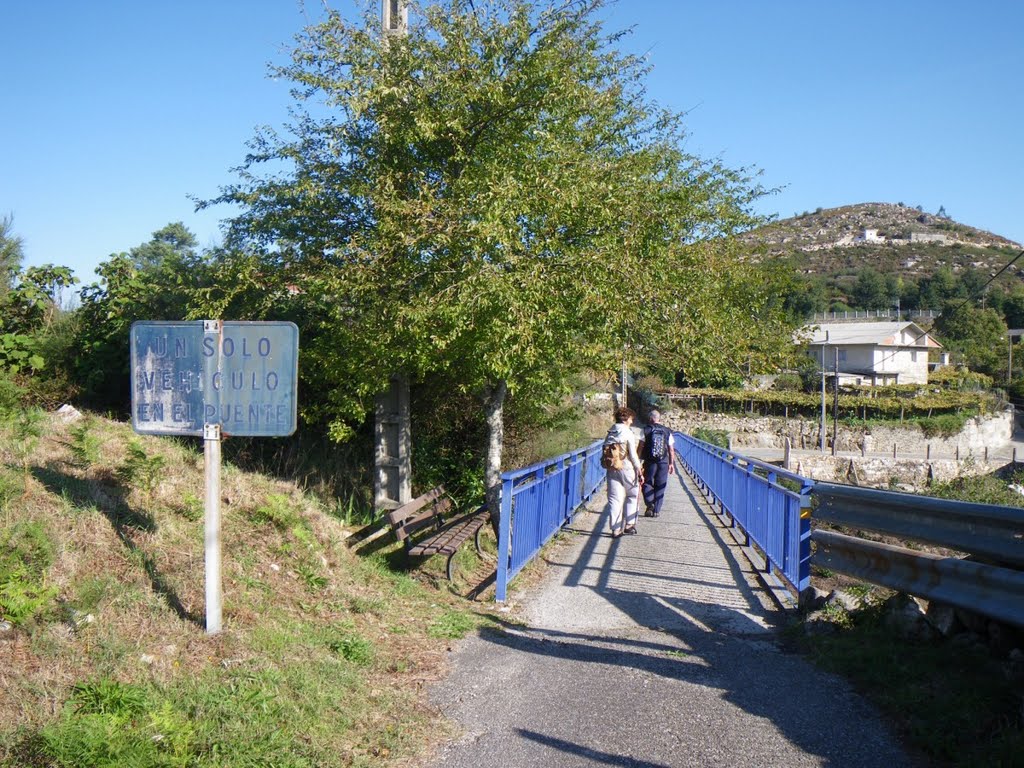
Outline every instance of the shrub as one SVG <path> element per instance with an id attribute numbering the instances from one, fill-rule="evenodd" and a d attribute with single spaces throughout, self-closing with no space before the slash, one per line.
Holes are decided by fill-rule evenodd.
<path id="1" fill-rule="evenodd" d="M 100 437 L 94 432 L 91 420 L 86 419 L 70 431 L 71 438 L 70 449 L 76 463 L 83 468 L 88 468 L 99 461 L 103 443 Z"/>
<path id="2" fill-rule="evenodd" d="M 154 489 L 159 478 L 159 473 L 165 463 L 164 457 L 158 455 L 150 457 L 139 442 L 133 440 L 128 447 L 128 456 L 117 472 L 118 478 L 129 487 L 137 486 L 148 494 Z"/>
<path id="3" fill-rule="evenodd" d="M 774 389 L 780 391 L 801 391 L 803 388 L 803 381 L 799 373 L 782 373 L 777 376 L 773 385 Z"/>
<path id="4" fill-rule="evenodd" d="M 719 447 L 728 449 L 729 439 L 727 431 L 700 427 L 693 431 L 692 435 L 694 438 Z"/>

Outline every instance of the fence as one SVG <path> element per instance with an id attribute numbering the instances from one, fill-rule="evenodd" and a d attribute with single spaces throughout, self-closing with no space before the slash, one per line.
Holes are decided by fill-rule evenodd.
<path id="1" fill-rule="evenodd" d="M 810 480 L 768 464 L 736 454 L 680 433 L 674 433 L 677 455 L 717 511 L 728 516 L 730 526 L 740 530 L 748 547 L 751 539 L 766 559 L 765 571 L 777 570 L 797 594 L 802 594 L 810 585 Z"/>
<path id="2" fill-rule="evenodd" d="M 892 309 L 885 310 L 854 310 L 841 312 L 815 313 L 812 318 L 812 322 L 832 322 L 855 321 L 880 319 L 890 319 L 899 321 L 905 318 L 912 320 L 934 320 L 941 312 L 934 310 L 925 310 L 899 311 Z"/>
<path id="3" fill-rule="evenodd" d="M 805 597 L 812 564 L 906 593 L 954 606 L 1024 628 L 1024 565 L 1024 509 L 956 501 L 814 481 L 677 433 L 676 442 L 679 457 L 706 495 L 764 555 L 766 571 L 777 570 L 796 594 Z M 945 548 L 971 556 L 967 559 L 879 542 L 811 526 L 811 514 L 816 521 Z"/>
<path id="4" fill-rule="evenodd" d="M 816 503 L 815 518 L 848 528 L 855 528 L 955 550 L 987 562 L 929 553 L 818 529 L 811 536 L 816 545 L 813 564 L 897 590 L 978 613 L 1024 628 L 1024 572 L 1018 569 L 1024 566 L 1024 509 L 953 501 L 922 496 L 815 482 L 813 494 Z"/>
<path id="5" fill-rule="evenodd" d="M 504 602 L 509 582 L 572 517 L 581 504 L 589 499 L 605 477 L 605 472 L 600 466 L 600 452 L 602 441 L 598 440 L 586 447 L 528 467 L 502 474 L 501 506 L 496 581 L 496 601 Z"/>

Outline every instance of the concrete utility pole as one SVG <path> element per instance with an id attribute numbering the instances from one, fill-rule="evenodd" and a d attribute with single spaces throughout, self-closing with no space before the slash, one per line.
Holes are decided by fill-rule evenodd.
<path id="1" fill-rule="evenodd" d="M 388 390 L 377 396 L 375 406 L 375 451 L 374 510 L 392 509 L 411 501 L 411 435 L 410 392 L 408 380 L 403 375 L 392 375 Z M 382 29 L 387 37 L 403 35 L 407 32 L 408 9 L 404 0 L 382 0 Z"/>
<path id="2" fill-rule="evenodd" d="M 820 452 L 825 453 L 826 437 L 826 348 L 829 338 L 829 332 L 825 331 L 825 340 L 821 348 L 821 410 L 820 433 Z"/>
<path id="3" fill-rule="evenodd" d="M 405 35 L 408 27 L 408 8 L 406 4 L 403 0 L 382 0 L 382 22 L 383 30 L 388 36 L 399 35 Z"/>
<path id="4" fill-rule="evenodd" d="M 834 374 L 833 423 L 833 438 L 831 450 L 831 455 L 836 456 L 837 431 L 838 427 L 838 399 L 839 395 L 838 388 L 838 373 L 839 351 L 837 345 L 834 349 L 834 366 L 833 370 Z"/>

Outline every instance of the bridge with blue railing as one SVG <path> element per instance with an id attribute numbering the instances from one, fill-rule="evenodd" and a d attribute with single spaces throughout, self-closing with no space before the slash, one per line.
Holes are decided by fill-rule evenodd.
<path id="1" fill-rule="evenodd" d="M 815 481 L 677 432 L 673 437 L 677 460 L 714 513 L 719 514 L 768 586 L 776 587 L 796 604 L 810 596 L 812 564 L 872 583 L 976 612 L 1024 628 L 1024 534 L 1024 509 L 966 503 Z M 599 464 L 601 440 L 534 466 L 503 473 L 495 599 L 506 601 L 509 583 L 601 488 L 606 474 Z M 958 555 L 939 555 L 847 534 L 850 529 L 954 550 Z"/>

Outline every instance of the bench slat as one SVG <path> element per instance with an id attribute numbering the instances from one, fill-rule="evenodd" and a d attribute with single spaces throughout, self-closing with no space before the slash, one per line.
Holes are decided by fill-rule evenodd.
<path id="1" fill-rule="evenodd" d="M 488 512 L 476 512 L 464 517 L 455 519 L 447 524 L 437 533 L 421 541 L 409 550 L 409 555 L 452 554 L 465 541 L 474 535 L 481 526 L 489 520 Z"/>
<path id="2" fill-rule="evenodd" d="M 444 496 L 445 491 L 443 486 L 439 486 L 430 491 L 389 512 L 385 518 L 389 526 L 393 527 L 400 524 L 408 517 L 425 506 Z"/>
<path id="3" fill-rule="evenodd" d="M 415 515 L 407 519 L 403 523 L 393 526 L 397 537 L 399 541 L 406 539 L 411 535 L 424 528 L 435 526 L 452 507 L 452 502 L 446 498 L 439 501 Z"/>

